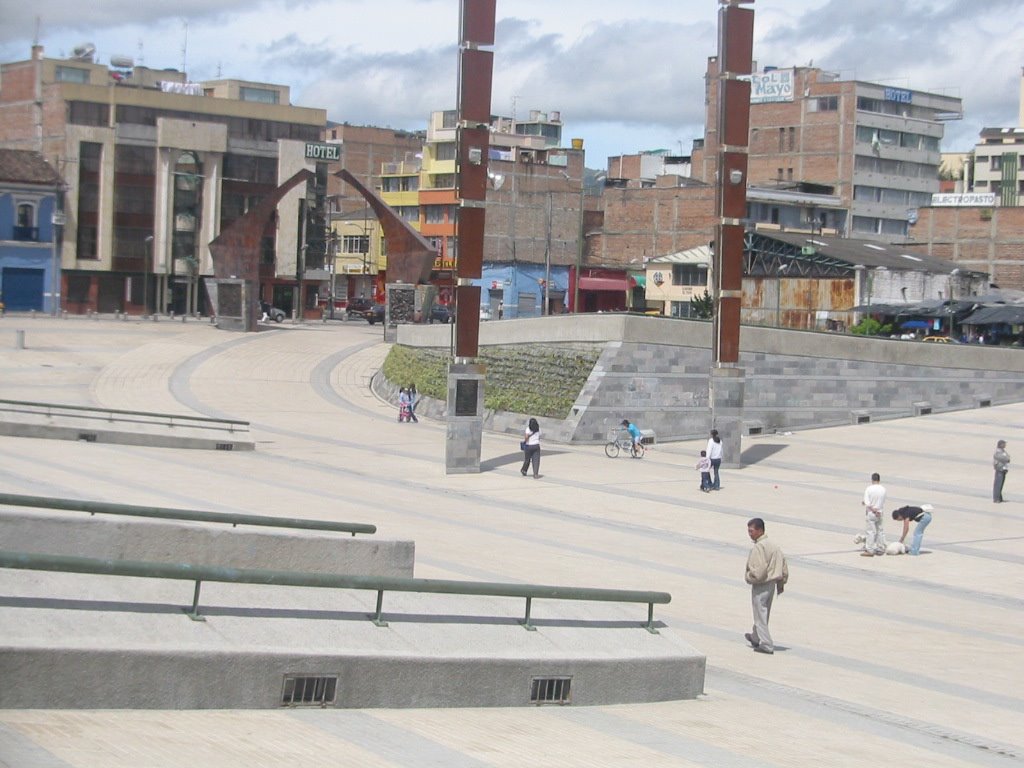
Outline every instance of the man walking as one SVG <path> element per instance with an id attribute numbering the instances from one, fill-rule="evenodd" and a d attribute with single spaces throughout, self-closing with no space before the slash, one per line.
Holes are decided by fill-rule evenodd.
<path id="1" fill-rule="evenodd" d="M 754 545 L 748 557 L 745 574 L 745 582 L 751 585 L 751 594 L 753 621 L 752 631 L 743 635 L 757 653 L 774 654 L 774 645 L 768 627 L 772 602 L 776 591 L 781 595 L 788 580 L 788 565 L 781 549 L 767 538 L 763 518 L 753 518 L 747 523 L 748 534 Z"/>
<path id="2" fill-rule="evenodd" d="M 865 491 L 862 503 L 865 508 L 865 522 L 866 526 L 864 548 L 860 556 L 867 557 L 885 554 L 886 542 L 882 524 L 882 513 L 886 496 L 886 489 L 881 485 L 879 473 L 873 473 L 871 477 L 871 483 Z"/>
<path id="3" fill-rule="evenodd" d="M 1006 444 L 1006 440 L 999 440 L 993 458 L 994 471 L 993 500 L 994 503 L 1003 503 L 1002 491 L 1011 458 L 1005 450 Z"/>

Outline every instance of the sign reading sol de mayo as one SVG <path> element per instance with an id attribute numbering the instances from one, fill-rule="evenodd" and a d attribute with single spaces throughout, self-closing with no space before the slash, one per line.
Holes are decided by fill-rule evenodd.
<path id="1" fill-rule="evenodd" d="M 931 205 L 934 207 L 947 206 L 957 206 L 961 207 L 968 206 L 993 207 L 996 201 L 996 197 L 994 193 L 938 193 L 932 195 Z"/>
<path id="2" fill-rule="evenodd" d="M 750 103 L 791 102 L 794 98 L 794 78 L 792 69 L 776 69 L 750 75 L 751 89 Z"/>
<path id="3" fill-rule="evenodd" d="M 323 143 L 318 142 L 314 143 L 305 143 L 305 158 L 315 160 L 333 162 L 341 161 L 341 146 L 337 144 Z"/>

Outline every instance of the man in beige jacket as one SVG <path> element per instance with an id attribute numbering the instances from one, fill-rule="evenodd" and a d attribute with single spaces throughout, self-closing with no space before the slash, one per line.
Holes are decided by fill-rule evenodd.
<path id="1" fill-rule="evenodd" d="M 774 654 L 774 646 L 768 627 L 772 602 L 776 591 L 781 595 L 788 580 L 788 567 L 784 554 L 778 546 L 767 539 L 763 518 L 753 518 L 748 523 L 748 535 L 754 543 L 746 565 L 745 580 L 751 587 L 753 622 L 752 632 L 744 635 L 757 653 Z"/>

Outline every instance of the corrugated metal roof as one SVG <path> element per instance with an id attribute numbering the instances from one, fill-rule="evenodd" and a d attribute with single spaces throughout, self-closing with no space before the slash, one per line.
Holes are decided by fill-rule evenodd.
<path id="1" fill-rule="evenodd" d="M 817 234 L 778 232 L 760 232 L 757 234 L 800 248 L 811 246 L 819 254 L 843 261 L 855 266 L 878 267 L 903 271 L 919 271 L 949 274 L 955 269 L 966 270 L 955 262 L 937 258 L 897 244 L 889 244 L 866 240 Z"/>
<path id="2" fill-rule="evenodd" d="M 648 260 L 647 264 L 664 263 L 697 264 L 700 263 L 710 266 L 712 258 L 712 250 L 707 246 L 699 246 L 690 249 L 660 256 Z"/>

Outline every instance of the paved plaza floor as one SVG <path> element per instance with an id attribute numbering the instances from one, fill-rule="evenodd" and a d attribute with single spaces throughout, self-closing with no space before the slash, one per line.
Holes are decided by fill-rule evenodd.
<path id="1" fill-rule="evenodd" d="M 0 398 L 189 413 L 250 420 L 257 450 L 250 453 L 192 451 L 0 437 L 0 488 L 5 492 L 374 523 L 382 537 L 416 540 L 416 577 L 667 590 L 674 599 L 656 615 L 708 656 L 707 693 L 696 700 L 631 706 L 492 709 L 196 711 L 0 710 L 0 766 L 11 768 L 255 768 L 275 766 L 441 766 L 459 768 L 522 766 L 700 766 L 719 768 L 875 766 L 1008 766 L 1024 764 L 1024 636 L 1024 473 L 1010 468 L 1003 505 L 991 503 L 992 453 L 998 438 L 1024 466 L 1024 404 L 744 439 L 742 469 L 724 470 L 720 492 L 701 494 L 694 465 L 703 441 L 655 445 L 643 460 L 607 459 L 600 446 L 544 445 L 540 480 L 520 476 L 518 438 L 486 433 L 481 474 L 445 476 L 442 423 L 399 424 L 394 406 L 378 401 L 367 385 L 387 353 L 379 326 L 351 323 L 270 326 L 261 334 L 229 334 L 202 323 L 3 317 L 0 321 Z M 749 543 L 745 522 L 758 515 L 789 557 L 791 578 L 772 615 L 775 655 L 755 654 L 742 638 L 750 626 L 749 590 L 742 578 Z M 930 503 L 936 507 L 921 556 L 860 558 L 853 537 L 862 529 L 861 495 L 875 470 L 888 490 L 887 512 L 899 505 Z M 15 348 L 15 329 L 25 330 L 25 349 Z M 887 516 L 890 539 L 900 530 Z"/>

